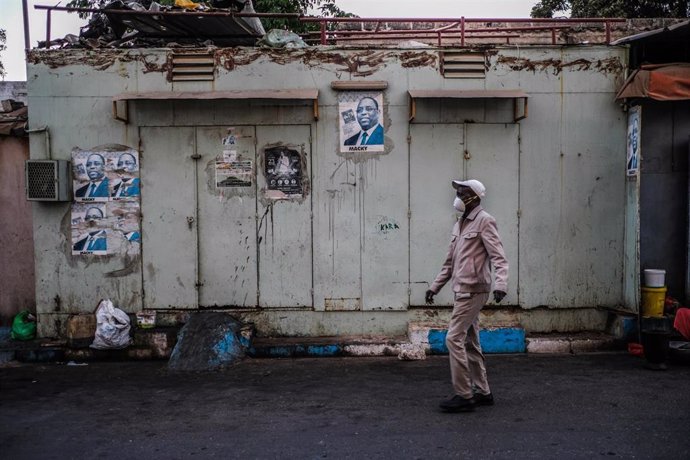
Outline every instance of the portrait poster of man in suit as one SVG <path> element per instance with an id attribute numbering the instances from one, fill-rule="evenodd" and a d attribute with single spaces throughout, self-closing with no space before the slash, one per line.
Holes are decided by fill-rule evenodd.
<path id="1" fill-rule="evenodd" d="M 107 206 L 105 203 L 95 203 L 73 203 L 71 215 L 72 239 L 72 254 L 85 254 L 104 255 L 108 253 Z"/>
<path id="2" fill-rule="evenodd" d="M 352 91 L 350 92 L 340 92 L 339 98 L 340 151 L 344 153 L 357 152 L 383 152 L 385 140 L 384 131 L 385 131 L 383 111 L 383 92 L 372 92 Z"/>
<path id="3" fill-rule="evenodd" d="M 72 151 L 73 170 L 75 179 L 73 188 L 75 201 L 88 202 L 86 201 L 104 202 L 109 200 L 110 192 L 110 186 L 106 171 L 107 157 L 107 152 L 83 150 L 77 148 Z"/>
<path id="4" fill-rule="evenodd" d="M 110 195 L 114 202 L 122 200 L 131 201 L 137 200 L 140 195 L 139 163 L 138 152 L 134 150 L 128 150 L 121 152 L 116 152 L 118 156 L 112 155 L 113 169 L 113 178 L 111 182 L 111 191 Z"/>

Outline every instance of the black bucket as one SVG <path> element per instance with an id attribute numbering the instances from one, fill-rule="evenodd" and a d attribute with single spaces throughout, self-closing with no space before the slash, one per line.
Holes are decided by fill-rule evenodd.
<path id="1" fill-rule="evenodd" d="M 669 340 L 671 332 L 671 328 L 670 321 L 665 317 L 643 317 L 641 323 L 641 340 L 646 360 L 650 369 L 661 370 L 665 369 L 669 353 Z"/>

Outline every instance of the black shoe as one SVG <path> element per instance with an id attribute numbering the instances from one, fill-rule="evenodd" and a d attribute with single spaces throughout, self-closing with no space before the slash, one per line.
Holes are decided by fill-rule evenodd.
<path id="1" fill-rule="evenodd" d="M 476 403 L 474 398 L 464 398 L 458 395 L 454 395 L 451 399 L 443 401 L 439 405 L 440 409 L 446 412 L 465 412 L 474 411 Z"/>
<path id="2" fill-rule="evenodd" d="M 493 393 L 486 394 L 476 393 L 474 394 L 475 404 L 479 406 L 484 405 L 494 405 L 494 398 L 492 394 Z"/>

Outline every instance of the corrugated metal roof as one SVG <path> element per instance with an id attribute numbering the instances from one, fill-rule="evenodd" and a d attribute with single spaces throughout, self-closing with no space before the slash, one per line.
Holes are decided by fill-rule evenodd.
<path id="1" fill-rule="evenodd" d="M 644 32 L 619 39 L 611 43 L 611 45 L 621 45 L 641 40 L 665 38 L 668 36 L 681 36 L 686 35 L 690 36 L 690 20 L 689 20 L 666 27 Z"/>
<path id="2" fill-rule="evenodd" d="M 514 89 L 512 90 L 409 90 L 410 97 L 415 98 L 498 98 L 525 98 L 529 96 L 521 89 Z"/>
<path id="3" fill-rule="evenodd" d="M 172 40 L 197 39 L 201 38 L 213 40 L 215 44 L 228 46 L 235 45 L 254 45 L 262 35 L 247 23 L 247 18 L 225 15 L 196 14 L 192 12 L 167 12 L 163 14 L 150 14 L 150 12 L 139 12 L 133 15 L 131 11 L 125 11 L 103 10 L 113 28 L 120 37 L 126 29 L 132 29 L 138 31 L 140 37 L 168 39 Z"/>

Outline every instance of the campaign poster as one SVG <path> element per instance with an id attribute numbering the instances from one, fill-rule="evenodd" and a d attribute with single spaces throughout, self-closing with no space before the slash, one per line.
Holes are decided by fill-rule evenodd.
<path id="1" fill-rule="evenodd" d="M 108 203 L 108 214 L 110 218 L 110 227 L 112 230 L 112 240 L 118 240 L 117 242 L 113 241 L 113 245 L 122 245 L 124 241 L 134 244 L 133 251 L 127 251 L 130 253 L 139 253 L 141 240 L 140 225 L 140 204 L 137 202 L 123 201 Z"/>
<path id="2" fill-rule="evenodd" d="M 108 253 L 108 232 L 107 203 L 93 202 L 91 203 L 73 203 L 71 213 L 71 232 L 72 254 L 77 255 L 83 254 L 104 255 Z"/>
<path id="3" fill-rule="evenodd" d="M 383 92 L 378 92 L 349 91 L 339 93 L 338 99 L 339 117 L 340 153 L 363 152 L 384 152 L 384 139 Z"/>
<path id="4" fill-rule="evenodd" d="M 288 196 L 302 196 L 302 160 L 299 152 L 286 146 L 276 146 L 264 149 L 265 175 L 267 183 L 267 190 L 279 191 Z"/>
<path id="5" fill-rule="evenodd" d="M 124 146 L 114 145 L 109 145 L 86 150 L 77 148 L 72 151 L 74 201 L 81 202 L 133 201 L 139 200 L 140 192 L 139 165 L 139 156 L 136 150 Z"/>
<path id="6" fill-rule="evenodd" d="M 629 109 L 628 116 L 627 143 L 627 176 L 635 176 L 638 174 L 640 158 L 640 132 L 641 106 L 634 106 Z"/>

